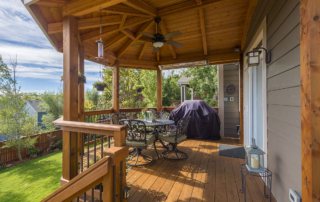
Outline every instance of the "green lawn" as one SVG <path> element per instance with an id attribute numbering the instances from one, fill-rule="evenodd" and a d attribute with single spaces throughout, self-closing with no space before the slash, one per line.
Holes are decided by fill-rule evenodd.
<path id="1" fill-rule="evenodd" d="M 60 180 L 62 173 L 62 150 L 49 154 L 20 164 L 0 171 L 0 201 L 6 201 L 11 202 L 15 201 L 28 202 L 34 202 L 42 200 L 44 198 L 60 187 Z"/>

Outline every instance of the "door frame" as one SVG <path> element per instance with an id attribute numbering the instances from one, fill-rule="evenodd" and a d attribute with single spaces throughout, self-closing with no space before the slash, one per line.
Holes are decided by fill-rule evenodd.
<path id="1" fill-rule="evenodd" d="M 245 89 L 243 90 L 249 92 L 244 93 L 244 95 L 248 95 L 250 99 L 244 99 L 244 105 L 248 106 L 249 114 L 249 123 L 244 123 L 244 127 L 245 131 L 249 131 L 249 133 L 245 133 L 244 136 L 244 145 L 250 145 L 251 143 L 252 127 L 251 128 L 252 123 L 252 119 L 250 114 L 253 114 L 249 111 L 252 109 L 252 93 L 250 89 L 251 89 L 252 81 L 251 76 L 252 69 L 250 69 L 247 65 L 247 58 L 246 53 L 250 51 L 255 47 L 257 47 L 260 42 L 262 41 L 262 47 L 267 48 L 267 30 L 266 17 L 265 17 L 259 27 L 254 36 L 250 42 L 249 45 L 243 53 L 243 58 L 244 58 L 243 62 L 244 68 L 243 67 L 244 75 L 248 70 L 249 72 L 249 81 L 243 81 L 245 82 L 249 82 L 249 89 Z M 262 150 L 267 154 L 267 65 L 265 61 L 265 57 L 266 57 L 264 50 L 262 55 L 261 53 L 260 61 L 262 65 L 262 82 L 263 94 L 262 92 L 263 98 L 263 146 Z M 265 164 L 267 165 L 267 157 L 265 160 Z"/>

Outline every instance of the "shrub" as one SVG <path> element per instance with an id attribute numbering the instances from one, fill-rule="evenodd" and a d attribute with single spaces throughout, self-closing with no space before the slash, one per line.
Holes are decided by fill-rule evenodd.
<path id="1" fill-rule="evenodd" d="M 37 154 L 41 152 L 41 148 L 40 147 L 36 147 L 32 146 L 34 147 L 29 148 L 28 153 L 30 155 L 32 155 Z"/>
<path id="2" fill-rule="evenodd" d="M 62 139 L 58 141 L 55 145 L 56 148 L 62 149 L 63 143 Z"/>

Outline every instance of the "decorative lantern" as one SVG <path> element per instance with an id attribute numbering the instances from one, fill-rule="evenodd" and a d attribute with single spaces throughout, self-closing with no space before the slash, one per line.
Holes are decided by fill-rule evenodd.
<path id="1" fill-rule="evenodd" d="M 123 199 L 128 199 L 130 195 L 130 187 L 125 186 L 123 190 Z"/>
<path id="2" fill-rule="evenodd" d="M 245 55 L 249 57 L 248 58 L 247 62 L 249 67 L 252 66 L 258 66 L 260 62 L 260 55 L 262 51 L 253 50 L 253 51 L 245 53 L 247 54 Z"/>
<path id="3" fill-rule="evenodd" d="M 104 56 L 104 46 L 106 43 L 102 41 L 101 37 L 100 40 L 95 41 L 98 45 L 98 56 L 94 58 L 97 60 L 102 60 L 106 59 Z"/>
<path id="4" fill-rule="evenodd" d="M 265 152 L 260 149 L 255 143 L 255 139 L 253 137 L 252 139 L 253 145 L 247 146 L 245 147 L 246 155 L 246 166 L 248 170 L 248 171 L 253 172 L 263 173 L 265 172 L 264 163 L 264 156 Z"/>

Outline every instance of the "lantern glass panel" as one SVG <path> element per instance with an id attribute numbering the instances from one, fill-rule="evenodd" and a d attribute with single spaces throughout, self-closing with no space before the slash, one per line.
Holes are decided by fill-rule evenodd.
<path id="1" fill-rule="evenodd" d="M 249 67 L 250 66 L 258 66 L 260 61 L 260 57 L 261 51 L 252 51 L 250 53 L 249 51 L 246 55 L 248 56 L 247 62 Z"/>
<path id="2" fill-rule="evenodd" d="M 262 150 L 257 147 L 253 147 L 249 146 L 247 147 L 245 147 L 246 153 L 246 165 L 247 169 L 251 172 L 257 172 L 261 173 L 265 172 L 264 167 L 264 154 L 265 154 Z"/>

